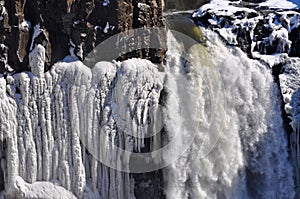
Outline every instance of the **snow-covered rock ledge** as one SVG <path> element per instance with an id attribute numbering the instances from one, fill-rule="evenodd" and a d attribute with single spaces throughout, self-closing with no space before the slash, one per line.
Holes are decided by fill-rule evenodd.
<path id="1" fill-rule="evenodd" d="M 227 44 L 238 46 L 250 56 L 254 56 L 252 52 L 258 52 L 261 54 L 288 53 L 291 57 L 300 56 L 299 20 L 300 12 L 296 9 L 292 10 L 269 8 L 264 7 L 265 4 L 253 4 L 247 5 L 247 7 L 239 2 L 219 1 L 214 1 L 210 4 L 207 4 L 201 7 L 198 11 L 193 14 L 194 21 L 199 25 L 206 26 L 219 33 L 219 34 Z"/>

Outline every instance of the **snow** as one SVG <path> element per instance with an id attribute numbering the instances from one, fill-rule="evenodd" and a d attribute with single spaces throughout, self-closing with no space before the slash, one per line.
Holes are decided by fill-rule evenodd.
<path id="1" fill-rule="evenodd" d="M 204 16 L 208 13 L 212 17 L 208 19 L 208 23 L 210 24 L 214 31 L 218 32 L 223 39 L 229 44 L 234 45 L 238 44 L 236 32 L 241 28 L 248 29 L 253 39 L 253 31 L 257 24 L 259 20 L 263 19 L 256 10 L 237 6 L 240 2 L 234 2 L 219 0 L 215 0 L 208 3 L 199 8 L 197 12 L 194 12 L 193 16 L 195 19 L 200 18 Z M 249 18 L 246 16 L 251 14 L 255 17 Z"/>
<path id="2" fill-rule="evenodd" d="M 78 198 L 76 197 L 69 191 L 62 187 L 51 182 L 36 182 L 32 184 L 26 183 L 22 178 L 18 176 L 15 180 L 13 187 L 9 187 L 10 193 L 5 196 L 8 197 L 12 198 L 33 199 L 38 199 L 42 198 L 45 199 L 49 198 L 54 199 L 58 199 L 65 198 L 70 199 L 74 199 Z"/>
<path id="3" fill-rule="evenodd" d="M 69 41 L 70 48 L 69 49 L 70 56 L 76 58 L 77 57 L 75 53 L 75 48 L 76 46 L 72 40 L 71 38 Z"/>
<path id="4" fill-rule="evenodd" d="M 84 57 L 83 52 L 84 54 L 83 49 L 83 43 L 80 43 L 77 47 L 78 51 L 77 49 L 76 56 L 82 60 L 84 59 Z"/>
<path id="5" fill-rule="evenodd" d="M 253 52 L 252 54 L 253 58 L 255 58 L 263 61 L 268 64 L 268 67 L 269 65 L 272 69 L 272 67 L 285 62 L 285 61 L 288 57 L 288 54 L 286 53 L 279 53 L 271 55 L 263 55 L 258 52 Z"/>
<path id="6" fill-rule="evenodd" d="M 34 46 L 35 42 L 35 38 L 39 36 L 42 32 L 43 30 L 40 26 L 39 24 L 38 24 L 34 26 L 34 30 L 32 38 L 31 47 L 30 45 L 30 50 L 34 50 L 32 49 L 36 46 Z"/>
<path id="7" fill-rule="evenodd" d="M 285 104 L 285 109 L 287 114 L 293 117 L 294 115 L 293 111 L 298 109 L 298 107 L 291 105 L 293 104 L 292 100 L 293 96 L 297 91 L 300 87 L 300 78 L 299 80 L 300 74 L 300 69 L 299 65 L 300 61 L 298 58 L 291 58 L 283 67 L 283 73 L 279 75 L 281 89 L 283 97 Z M 295 118 L 299 117 L 295 115 Z M 294 101 L 295 105 L 297 104 Z"/>
<path id="8" fill-rule="evenodd" d="M 4 3 L 0 2 L 0 6 L 2 7 L 0 15 L 3 16 L 8 14 L 7 13 L 5 6 L 4 8 Z M 2 16 L 2 19 L 1 20 L 4 18 Z"/>
<path id="9" fill-rule="evenodd" d="M 290 2 L 292 2 L 297 5 L 297 7 L 298 9 L 300 5 L 300 1 L 298 0 L 290 0 Z"/>
<path id="10" fill-rule="evenodd" d="M 236 5 L 240 2 L 235 2 L 231 3 L 227 1 L 213 1 L 209 4 L 206 4 L 199 8 L 199 10 L 192 15 L 197 21 L 197 18 L 206 20 L 210 27 L 220 35 L 228 44 L 235 45 L 239 45 L 238 40 L 244 38 L 238 38 L 238 33 L 244 34 L 243 32 L 247 31 L 250 35 L 250 42 L 246 39 L 246 44 L 249 42 L 251 46 L 251 54 L 255 49 L 264 54 L 275 53 L 289 53 L 291 48 L 292 43 L 289 39 L 289 34 L 295 29 L 299 27 L 299 13 L 295 11 L 289 10 L 285 11 L 281 10 L 270 12 L 256 11 L 248 8 L 244 8 Z M 267 30 L 270 29 L 272 33 L 263 38 L 257 37 L 254 31 L 259 21 L 261 21 L 265 20 L 264 28 Z M 210 13 L 207 20 L 206 13 Z"/>
<path id="11" fill-rule="evenodd" d="M 33 74 L 39 77 L 42 77 L 44 74 L 44 67 L 46 59 L 45 52 L 45 48 L 40 44 L 39 44 L 30 52 L 29 57 L 29 63 L 31 70 Z"/>
<path id="12" fill-rule="evenodd" d="M 277 45 L 277 52 L 281 53 L 285 52 L 289 52 L 291 47 L 292 42 L 288 39 L 288 30 L 284 28 L 281 28 L 277 30 L 276 29 L 274 30 L 273 31 L 269 37 L 270 46 L 271 44 L 272 46 L 274 41 L 278 42 Z"/>
<path id="13" fill-rule="evenodd" d="M 237 4 L 240 2 L 236 2 L 234 3 L 229 1 L 224 0 L 213 0 L 208 4 L 204 4 L 198 11 L 193 14 L 193 17 L 196 17 L 203 16 L 206 12 L 213 13 L 216 15 L 225 16 L 233 16 L 235 12 L 242 11 L 250 13 L 255 13 L 257 12 L 253 9 L 238 7 L 234 6 L 235 3 Z"/>
<path id="14" fill-rule="evenodd" d="M 250 13 L 253 12 L 257 12 L 253 9 L 250 9 L 245 7 L 241 7 L 233 6 L 240 3 L 240 1 L 236 1 L 218 0 L 213 0 L 208 3 L 209 4 L 204 4 L 198 11 L 198 13 L 196 13 L 192 16 L 195 17 L 201 15 L 205 10 L 209 10 L 214 13 L 218 15 L 228 16 L 232 16 L 233 14 L 234 13 L 238 11 L 242 11 Z M 300 4 L 299 0 L 290 0 L 292 1 L 284 0 L 268 0 L 258 4 L 261 7 L 277 8 L 288 9 L 297 8 Z"/>
<path id="15" fill-rule="evenodd" d="M 150 6 L 144 3 L 138 3 L 138 5 L 137 5 L 139 9 L 146 11 L 146 10 L 150 8 Z"/>
<path id="16" fill-rule="evenodd" d="M 78 58 L 75 56 L 69 55 L 65 57 L 61 62 L 67 62 L 68 63 L 78 61 Z"/>
<path id="17" fill-rule="evenodd" d="M 109 6 L 110 2 L 109 0 L 104 0 L 102 4 L 104 6 Z"/>
<path id="18" fill-rule="evenodd" d="M 237 45 L 238 43 L 236 39 L 236 34 L 232 33 L 232 29 L 230 28 L 223 28 L 219 30 L 219 32 L 220 36 L 221 36 L 227 41 L 228 41 L 229 44 Z"/>
<path id="19" fill-rule="evenodd" d="M 103 31 L 103 33 L 108 33 L 110 26 L 109 22 L 107 22 L 105 27 Z"/>
<path id="20" fill-rule="evenodd" d="M 292 2 L 294 1 L 280 0 L 267 0 L 267 1 L 260 3 L 259 6 L 263 7 L 276 8 L 289 9 L 296 8 L 299 4 L 300 3 L 296 1 Z"/>
<path id="21" fill-rule="evenodd" d="M 73 60 L 78 60 L 78 59 L 82 60 L 84 59 L 83 50 L 83 43 L 80 43 L 80 44 L 76 46 L 72 40 L 73 39 L 69 39 L 69 43 L 70 47 L 69 46 L 70 57 L 65 57 L 63 61 L 68 62 L 72 61 Z"/>
<path id="22" fill-rule="evenodd" d="M 220 14 L 229 15 L 235 12 L 240 11 L 244 11 L 248 12 L 252 9 L 246 8 L 240 8 L 230 5 L 238 4 L 241 2 L 239 1 L 235 1 L 233 2 L 225 0 L 212 0 L 209 4 L 205 4 L 204 6 L 201 6 L 205 9 L 210 8 L 208 9 L 218 10 L 218 11 Z M 295 8 L 300 4 L 299 0 L 289 0 L 291 1 L 285 0 L 268 0 L 258 4 L 260 5 L 258 6 L 263 7 L 276 8 L 289 9 Z M 220 13 L 220 10 L 222 10 L 222 12 Z M 222 9 L 223 7 L 223 11 Z"/>
<path id="23" fill-rule="evenodd" d="M 31 27 L 31 23 L 28 21 L 23 20 L 20 25 L 20 29 L 23 30 L 29 31 L 29 30 Z"/>

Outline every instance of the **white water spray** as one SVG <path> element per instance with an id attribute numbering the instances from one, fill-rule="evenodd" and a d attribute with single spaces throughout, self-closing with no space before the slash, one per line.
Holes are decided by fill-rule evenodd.
<path id="1" fill-rule="evenodd" d="M 185 68 L 191 78 L 191 83 L 200 91 L 198 97 L 193 99 L 198 106 L 193 108 L 199 112 L 199 128 L 192 146 L 177 162 L 164 170 L 164 177 L 167 185 L 165 189 L 167 198 L 179 198 L 183 199 L 196 198 L 291 198 L 295 196 L 292 172 L 292 168 L 288 160 L 286 135 L 282 125 L 278 88 L 276 86 L 268 69 L 257 61 L 251 60 L 239 49 L 225 47 L 215 34 L 206 31 L 208 49 L 204 49 L 198 44 L 190 48 L 191 61 Z M 202 153 L 203 141 L 216 135 L 221 136 L 208 155 Z M 169 70 L 176 71 L 183 71 L 183 62 L 169 62 Z M 173 43 L 169 42 L 170 49 L 178 48 Z M 173 57 L 174 52 L 170 52 L 167 57 Z M 205 97 L 205 93 L 210 93 L 210 98 Z M 180 98 L 185 98 L 179 94 Z"/>

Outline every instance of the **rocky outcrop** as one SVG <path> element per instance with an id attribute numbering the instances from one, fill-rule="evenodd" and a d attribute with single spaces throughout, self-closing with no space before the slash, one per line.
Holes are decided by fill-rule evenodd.
<path id="1" fill-rule="evenodd" d="M 0 64 L 1 71 L 7 71 L 6 67 L 11 66 L 15 71 L 20 71 L 28 69 L 28 56 L 34 46 L 40 44 L 45 47 L 47 60 L 46 67 L 46 71 L 53 63 L 63 59 L 66 55 L 71 54 L 81 60 L 100 43 L 112 35 L 130 30 L 134 28 L 149 27 L 157 27 L 164 28 L 165 26 L 162 15 L 163 4 L 163 0 L 153 0 L 151 1 L 141 0 L 63 0 L 59 1 L 55 0 L 5 0 L 0 2 L 0 41 L 1 45 L 0 54 L 1 59 Z M 166 40 L 164 34 L 157 37 L 161 45 L 161 49 L 136 49 L 132 53 L 128 47 L 129 43 L 125 43 L 122 47 L 124 54 L 120 54 L 118 60 L 123 60 L 129 57 L 139 57 L 149 59 L 154 62 L 161 62 L 166 51 Z M 121 39 L 128 41 L 130 37 Z"/>
<path id="2" fill-rule="evenodd" d="M 298 10 L 289 11 L 285 11 L 281 9 L 274 10 L 262 7 L 256 4 L 245 7 L 240 7 L 240 4 L 234 3 L 222 6 L 217 4 L 216 9 L 212 9 L 208 6 L 205 7 L 193 16 L 194 21 L 199 25 L 209 27 L 220 34 L 220 35 L 227 44 L 238 46 L 251 57 L 253 57 L 253 52 L 269 55 L 276 53 L 287 53 L 290 57 L 299 56 L 300 49 L 299 40 L 299 18 L 300 14 Z"/>

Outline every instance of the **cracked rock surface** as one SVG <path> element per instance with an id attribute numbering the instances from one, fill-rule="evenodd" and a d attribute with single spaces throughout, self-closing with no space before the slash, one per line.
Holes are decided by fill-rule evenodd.
<path id="1" fill-rule="evenodd" d="M 46 50 L 46 66 L 45 70 L 47 70 L 56 62 L 63 59 L 66 55 L 71 55 L 81 60 L 100 43 L 115 34 L 137 28 L 153 27 L 164 28 L 165 26 L 162 15 L 163 4 L 162 0 L 102 0 L 3 0 L 0 3 L 0 71 L 11 71 L 11 67 L 16 71 L 23 71 L 28 69 L 28 56 L 34 46 L 40 44 L 44 46 Z M 115 46 L 122 48 L 123 52 L 114 59 L 123 60 L 134 57 L 145 58 L 157 63 L 161 62 L 164 56 L 166 49 L 166 39 L 164 33 L 157 38 L 161 47 L 158 49 L 150 49 L 147 47 L 144 49 L 134 49 L 132 52 L 129 47 L 131 42 L 123 42 L 121 46 Z M 123 40 L 130 40 L 125 33 Z M 151 41 L 147 42 L 148 47 Z"/>

